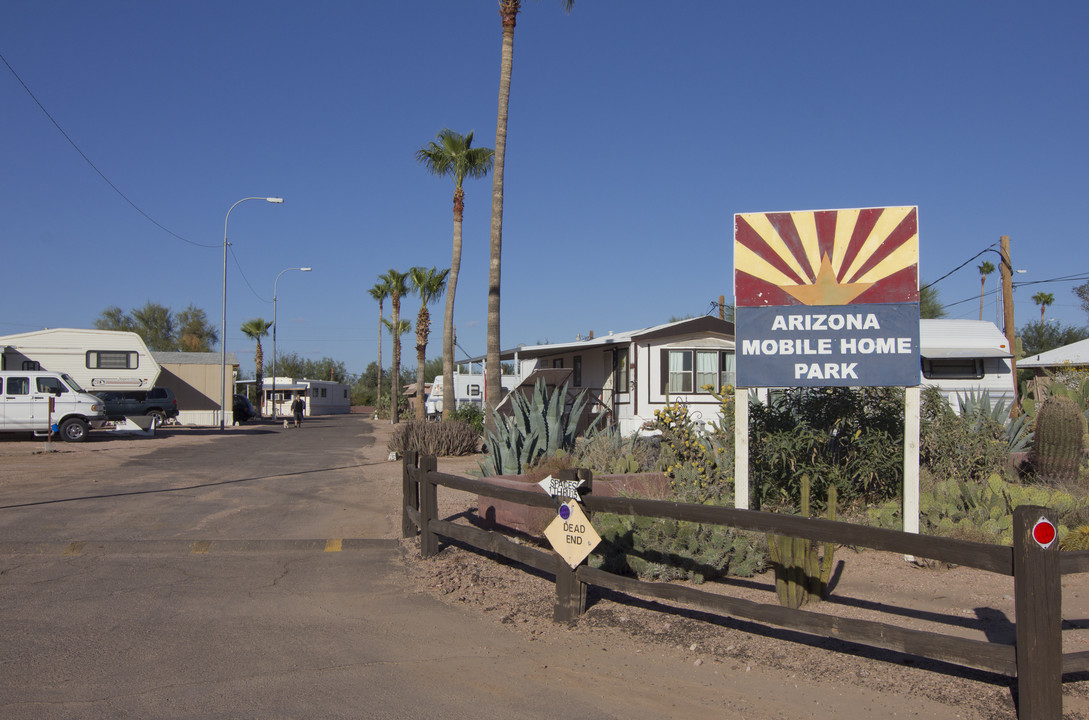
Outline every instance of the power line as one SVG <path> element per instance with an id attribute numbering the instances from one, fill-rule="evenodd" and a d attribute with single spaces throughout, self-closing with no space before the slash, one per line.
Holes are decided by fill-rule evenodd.
<path id="1" fill-rule="evenodd" d="M 62 135 L 87 163 L 117 194 L 146 219 L 163 231 L 184 242 L 197 247 L 208 248 L 215 248 L 219 245 L 211 245 L 194 242 L 175 233 L 162 225 L 139 207 L 130 199 L 94 164 L 65 131 L 36 97 L 27 85 L 0 52 L 0 59 L 31 98 Z"/>
<path id="2" fill-rule="evenodd" d="M 987 252 L 998 252 L 993 249 L 997 243 L 994 243 L 974 256 L 936 280 L 920 288 L 922 290 L 931 287 L 964 267 L 980 256 Z"/>

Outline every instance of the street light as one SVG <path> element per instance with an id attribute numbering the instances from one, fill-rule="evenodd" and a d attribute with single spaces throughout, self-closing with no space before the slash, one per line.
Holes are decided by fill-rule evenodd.
<path id="1" fill-rule="evenodd" d="M 276 356 L 277 304 L 277 286 L 279 278 L 286 272 L 293 270 L 297 270 L 303 272 L 308 272 L 312 271 L 312 267 L 299 267 L 297 268 L 288 268 L 281 271 L 277 276 L 274 282 L 274 295 L 273 299 L 274 309 L 274 317 L 272 329 L 273 349 L 272 407 L 273 411 L 273 419 L 277 419 L 276 379 Z"/>
<path id="2" fill-rule="evenodd" d="M 221 432 L 225 430 L 225 418 L 226 360 L 226 351 L 225 347 L 226 337 L 226 291 L 227 269 L 227 250 L 228 246 L 227 233 L 227 224 L 231 211 L 239 204 L 248 200 L 264 200 L 270 203 L 280 204 L 284 202 L 283 198 L 277 197 L 247 197 L 238 201 L 229 209 L 225 219 L 224 228 L 223 255 L 222 311 L 221 334 L 221 393 L 220 416 L 220 428 Z"/>

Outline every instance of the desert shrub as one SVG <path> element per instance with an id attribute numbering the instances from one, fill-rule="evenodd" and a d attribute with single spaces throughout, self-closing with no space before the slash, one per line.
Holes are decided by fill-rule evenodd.
<path id="1" fill-rule="evenodd" d="M 465 422 L 472 426 L 478 434 L 483 434 L 484 426 L 484 412 L 481 406 L 471 403 L 467 403 L 462 405 L 452 412 L 449 419 Z"/>
<path id="2" fill-rule="evenodd" d="M 412 451 L 427 455 L 444 456 L 462 456 L 477 452 L 480 438 L 479 433 L 468 423 L 460 421 L 437 422 L 412 420 L 397 424 L 388 443 L 388 448 L 399 455 Z"/>
<path id="3" fill-rule="evenodd" d="M 591 433 L 576 445 L 575 452 L 576 463 L 578 467 L 590 469 L 595 475 L 604 474 L 619 474 L 651 472 L 655 470 L 659 455 L 659 440 L 655 438 L 642 438 L 635 434 L 625 438 L 616 427 L 609 427 L 597 432 Z"/>
<path id="4" fill-rule="evenodd" d="M 659 465 L 670 478 L 672 489 L 679 500 L 682 493 L 689 493 L 693 497 L 685 502 L 702 502 L 722 492 L 724 483 L 722 475 L 718 472 L 717 455 L 711 439 L 699 430 L 683 404 L 677 402 L 655 412 L 655 427 L 661 431 Z"/>
<path id="5" fill-rule="evenodd" d="M 1067 535 L 1068 528 L 1082 525 L 1089 512 L 1089 497 L 1058 488 L 1012 483 L 995 474 L 984 481 L 967 481 L 954 478 L 938 479 L 927 473 L 920 489 L 920 531 L 925 533 L 981 542 L 1012 544 L 1012 517 L 1014 508 L 1023 505 L 1047 506 L 1058 514 L 1060 539 Z M 880 526 L 898 529 L 901 521 L 900 504 L 897 499 L 868 510 L 869 522 Z"/>
<path id="6" fill-rule="evenodd" d="M 1009 444 L 1005 427 L 1002 422 L 984 413 L 967 413 L 957 416 L 936 387 L 930 386 L 921 391 L 920 464 L 939 480 L 952 479 L 984 481 L 993 474 L 1005 472 L 1009 465 Z"/>
<path id="7" fill-rule="evenodd" d="M 878 502 L 898 495 L 902 486 L 903 468 L 903 393 L 897 388 L 796 388 L 772 393 L 767 404 L 750 403 L 750 474 L 754 478 L 753 499 L 754 507 L 800 507 L 801 477 L 809 475 L 815 499 L 825 498 L 830 485 L 835 485 L 841 505 Z M 818 511 L 824 506 L 822 501 L 813 503 Z"/>

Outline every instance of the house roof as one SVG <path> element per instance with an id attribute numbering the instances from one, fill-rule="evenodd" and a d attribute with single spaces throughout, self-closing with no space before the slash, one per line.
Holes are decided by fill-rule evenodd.
<path id="1" fill-rule="evenodd" d="M 920 353 L 923 357 L 932 358 L 1003 357 L 1012 357 L 1007 339 L 993 322 L 985 321 L 950 319 L 922 319 L 920 323 Z"/>
<path id="2" fill-rule="evenodd" d="M 221 353 L 215 352 L 185 352 L 151 351 L 152 357 L 160 364 L 217 365 L 221 364 L 223 357 Z M 234 353 L 227 352 L 226 357 L 227 364 L 240 365 Z"/>
<path id="3" fill-rule="evenodd" d="M 701 316 L 631 331 L 606 335 L 584 340 L 577 340 L 573 342 L 530 346 L 521 346 L 516 349 L 504 351 L 500 356 L 500 360 L 510 360 L 517 356 L 524 359 L 564 353 L 569 351 L 614 346 L 625 346 L 635 341 L 647 341 L 667 337 L 693 334 L 716 333 L 729 337 L 732 341 L 734 334 L 734 324 L 713 316 Z"/>
<path id="4" fill-rule="evenodd" d="M 1038 367 L 1053 367 L 1067 365 L 1089 365 L 1089 338 L 1055 349 L 1019 360 L 1017 364 L 1019 368 Z"/>

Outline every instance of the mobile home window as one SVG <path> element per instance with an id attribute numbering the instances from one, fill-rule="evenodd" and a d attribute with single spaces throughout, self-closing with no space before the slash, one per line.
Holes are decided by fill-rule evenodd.
<path id="1" fill-rule="evenodd" d="M 21 369 L 25 371 L 40 371 L 41 369 L 39 362 L 30 360 L 23 360 Z"/>
<path id="2" fill-rule="evenodd" d="M 480 386 L 477 384 L 469 384 L 467 387 L 469 397 L 476 397 L 480 396 Z"/>
<path id="3" fill-rule="evenodd" d="M 616 391 L 621 392 L 627 392 L 629 388 L 629 364 L 628 349 L 625 348 L 617 350 L 614 356 L 615 370 L 616 374 L 615 387 Z"/>
<path id="4" fill-rule="evenodd" d="M 136 369 L 138 365 L 138 353 L 127 351 L 87 351 L 86 356 L 86 368 L 91 369 Z"/>
<path id="5" fill-rule="evenodd" d="M 576 387 L 581 387 L 582 383 L 582 357 L 578 355 L 573 357 L 573 385 Z"/>
<path id="6" fill-rule="evenodd" d="M 980 379 L 984 377 L 984 367 L 983 358 L 922 358 L 922 365 L 924 377 L 931 379 Z"/>
<path id="7" fill-rule="evenodd" d="M 734 354 L 715 350 L 663 350 L 662 361 L 662 393 L 700 393 L 717 392 L 722 385 L 734 383 Z M 708 385 L 711 390 L 704 390 Z"/>
<path id="8" fill-rule="evenodd" d="M 668 354 L 668 392 L 673 393 L 691 393 L 693 389 L 692 367 L 693 359 L 693 352 L 688 350 L 680 351 L 670 350 Z"/>

